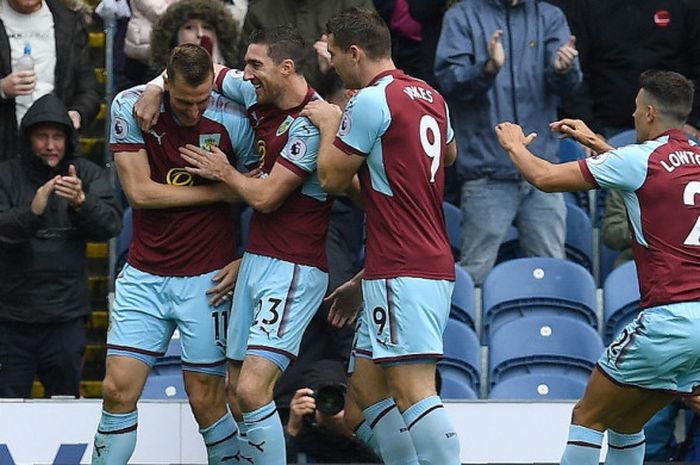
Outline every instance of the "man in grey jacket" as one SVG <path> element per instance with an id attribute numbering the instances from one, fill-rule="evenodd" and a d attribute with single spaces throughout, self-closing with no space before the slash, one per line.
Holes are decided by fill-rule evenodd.
<path id="1" fill-rule="evenodd" d="M 576 90 L 582 79 L 574 43 L 562 11 L 555 6 L 533 0 L 471 0 L 458 3 L 446 12 L 436 54 L 435 73 L 450 106 L 458 143 L 458 172 L 462 181 L 462 202 L 463 228 L 461 263 L 468 269 L 477 285 L 481 284 L 495 262 L 500 244 L 514 220 L 518 228 L 522 252 L 530 256 L 564 257 L 565 222 L 566 210 L 562 194 L 545 194 L 524 182 L 507 155 L 499 145 L 493 128 L 500 120 L 519 122 L 540 136 L 534 142 L 534 151 L 550 161 L 558 160 L 558 140 L 549 132 L 548 123 L 556 119 L 558 97 Z"/>
<path id="2" fill-rule="evenodd" d="M 20 157 L 0 163 L 0 397 L 30 398 L 33 380 L 37 375 L 44 385 L 46 395 L 78 395 L 85 342 L 85 322 L 91 313 L 85 248 L 88 241 L 105 241 L 117 234 L 121 227 L 121 210 L 106 172 L 100 167 L 80 156 L 73 137 L 74 129 L 65 107 L 58 97 L 50 93 L 35 102 L 23 117 L 20 135 Z"/>

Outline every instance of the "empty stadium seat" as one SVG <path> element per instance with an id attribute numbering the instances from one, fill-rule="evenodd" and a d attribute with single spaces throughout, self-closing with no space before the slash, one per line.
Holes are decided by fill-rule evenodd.
<path id="1" fill-rule="evenodd" d="M 582 397 L 585 390 L 588 377 L 578 373 L 569 373 L 565 375 L 554 373 L 530 373 L 508 378 L 494 386 L 489 393 L 489 399 L 512 400 L 545 400 L 568 399 L 578 399 Z"/>
<path id="2" fill-rule="evenodd" d="M 440 374 L 441 382 L 440 396 L 444 399 L 475 399 L 479 398 L 478 392 L 475 391 L 471 384 L 469 375 L 462 371 L 449 366 L 442 365 L 438 365 L 438 370 Z"/>
<path id="3" fill-rule="evenodd" d="M 509 378 L 530 373 L 556 373 L 575 376 L 588 376 L 603 351 L 603 343 L 597 331 L 584 322 L 559 316 L 543 316 L 539 315 L 517 319 L 504 324 L 493 332 L 489 346 L 489 384 L 491 388 Z"/>
<path id="4" fill-rule="evenodd" d="M 599 242 L 599 281 L 601 288 L 607 277 L 614 268 L 614 263 L 618 256 L 620 252 L 616 250 L 611 249 L 604 244 L 601 235 L 601 239 Z"/>
<path id="5" fill-rule="evenodd" d="M 461 212 L 460 208 L 448 202 L 443 202 L 443 207 L 445 219 L 445 223 L 448 237 L 455 261 L 459 260 L 461 249 L 461 231 L 462 225 Z"/>
<path id="6" fill-rule="evenodd" d="M 183 378 L 181 374 L 161 375 L 152 374 L 147 377 L 141 398 L 144 399 L 186 399 L 187 395 L 185 390 Z"/>
<path id="7" fill-rule="evenodd" d="M 476 330 L 475 317 L 474 283 L 469 273 L 462 267 L 458 264 L 455 264 L 455 283 L 451 301 L 450 318 L 465 322 L 471 329 Z"/>
<path id="8" fill-rule="evenodd" d="M 449 319 L 445 330 L 443 334 L 443 351 L 444 357 L 438 363 L 442 370 L 449 372 L 458 371 L 462 373 L 459 378 L 469 380 L 470 387 L 476 393 L 480 392 L 481 370 L 481 347 L 475 332 L 468 326 L 464 323 L 453 319 Z M 454 379 L 459 375 L 455 375 L 452 379 Z"/>
<path id="9" fill-rule="evenodd" d="M 509 321 L 531 315 L 543 314 L 548 315 L 563 315 L 584 322 L 594 328 L 599 327 L 596 312 L 596 287 L 592 276 L 586 269 L 579 265 L 563 259 L 536 257 L 511 260 L 497 265 L 487 276 L 482 287 L 482 342 L 487 343 L 490 335 L 500 326 Z"/>
<path id="10" fill-rule="evenodd" d="M 591 272 L 593 261 L 592 262 L 593 253 L 592 234 L 593 230 L 591 221 L 589 216 L 584 210 L 577 206 L 569 203 L 567 206 L 566 227 L 565 252 L 568 259 L 581 265 Z"/>
<path id="11" fill-rule="evenodd" d="M 605 281 L 603 288 L 604 312 L 604 336 L 606 343 L 610 343 L 620 331 L 637 316 L 640 310 L 640 293 L 637 276 L 636 265 L 632 260 L 621 265 L 610 273 Z"/>

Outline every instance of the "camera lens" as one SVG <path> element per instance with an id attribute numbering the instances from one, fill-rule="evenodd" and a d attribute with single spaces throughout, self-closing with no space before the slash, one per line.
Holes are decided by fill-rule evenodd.
<path id="1" fill-rule="evenodd" d="M 332 385 L 320 386 L 315 392 L 316 404 L 317 410 L 323 414 L 330 416 L 336 415 L 338 413 L 344 408 L 345 398 L 345 388 L 341 385 Z"/>

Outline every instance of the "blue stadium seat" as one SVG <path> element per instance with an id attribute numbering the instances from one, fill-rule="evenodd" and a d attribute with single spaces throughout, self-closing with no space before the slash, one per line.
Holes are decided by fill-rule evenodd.
<path id="1" fill-rule="evenodd" d="M 489 384 L 491 388 L 510 377 L 531 373 L 559 373 L 565 375 L 588 376 L 604 349 L 602 341 L 596 330 L 584 322 L 559 316 L 544 316 L 538 315 L 513 320 L 501 326 L 492 334 L 489 349 Z"/>
<path id="2" fill-rule="evenodd" d="M 614 263 L 618 256 L 620 252 L 616 250 L 611 249 L 604 244 L 602 240 L 602 234 L 599 243 L 599 277 L 598 281 L 601 288 L 607 277 L 614 268 Z"/>
<path id="3" fill-rule="evenodd" d="M 590 218 L 585 211 L 575 205 L 567 204 L 566 228 L 565 251 L 567 258 L 572 261 L 579 264 L 591 272 L 593 261 L 592 262 L 593 253 L 592 236 L 593 230 Z"/>
<path id="4" fill-rule="evenodd" d="M 462 371 L 449 366 L 439 365 L 438 370 L 441 380 L 440 396 L 444 399 L 479 399 L 478 394 L 471 385 L 469 375 Z"/>
<path id="5" fill-rule="evenodd" d="M 187 395 L 184 386 L 183 378 L 181 374 L 163 375 L 150 374 L 147 378 L 141 398 L 144 399 L 187 399 Z"/>
<path id="6" fill-rule="evenodd" d="M 445 330 L 443 334 L 443 351 L 444 357 L 437 364 L 446 371 L 458 371 L 462 373 L 460 377 L 469 381 L 469 387 L 476 393 L 480 392 L 481 370 L 481 347 L 475 332 L 468 326 L 464 323 L 453 319 L 449 319 Z"/>
<path id="7" fill-rule="evenodd" d="M 445 223 L 448 237 L 455 261 L 459 260 L 461 249 L 461 237 L 462 221 L 460 208 L 448 202 L 443 202 L 443 207 L 445 219 Z"/>
<path id="8" fill-rule="evenodd" d="M 475 311 L 474 284 L 470 274 L 456 262 L 455 267 L 455 274 L 456 276 L 454 290 L 452 296 L 451 303 L 450 318 L 458 320 L 467 324 L 472 330 L 476 330 L 475 320 L 476 316 Z"/>
<path id="9" fill-rule="evenodd" d="M 500 326 L 509 321 L 531 315 L 563 315 L 584 322 L 594 328 L 598 327 L 596 308 L 596 287 L 592 276 L 586 269 L 579 265 L 563 259 L 539 257 L 531 257 L 512 260 L 497 265 L 487 276 L 482 287 L 482 342 L 487 343 L 490 335 Z"/>
<path id="10" fill-rule="evenodd" d="M 587 376 L 576 373 L 571 373 L 564 375 L 557 373 L 530 373 L 508 378 L 494 386 L 489 393 L 489 399 L 513 400 L 546 400 L 569 399 L 578 399 L 582 397 L 587 383 Z"/>
<path id="11" fill-rule="evenodd" d="M 618 333 L 637 316 L 640 310 L 640 293 L 637 276 L 636 265 L 632 260 L 621 265 L 610 273 L 604 283 L 603 290 L 604 312 L 604 336 L 606 343 L 611 342 Z"/>
<path id="12" fill-rule="evenodd" d="M 511 225 L 499 247 L 496 264 L 522 257 L 522 254 L 520 248 L 518 231 L 516 227 Z"/>
<path id="13" fill-rule="evenodd" d="M 133 232 L 132 219 L 132 207 L 127 207 L 124 211 L 122 221 L 122 228 L 116 239 L 116 249 L 115 276 L 117 276 L 127 261 L 128 255 L 128 251 L 131 241 Z"/>

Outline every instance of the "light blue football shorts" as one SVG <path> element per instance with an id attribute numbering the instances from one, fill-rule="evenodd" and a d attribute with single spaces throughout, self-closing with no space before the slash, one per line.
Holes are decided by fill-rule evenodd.
<path id="1" fill-rule="evenodd" d="M 320 306 L 328 286 L 328 274 L 315 267 L 301 265 L 278 259 L 245 252 L 235 288 L 228 332 L 226 356 L 230 361 L 239 362 L 247 355 L 255 355 L 271 361 L 284 371 L 292 360 L 296 358 L 304 331 Z"/>
<path id="2" fill-rule="evenodd" d="M 107 338 L 107 355 L 120 355 L 138 359 L 152 367 L 157 357 L 165 353 L 175 328 L 179 329 L 182 348 L 182 360 L 183 370 L 200 372 L 225 377 L 226 369 L 225 350 L 226 327 L 230 311 L 230 302 L 214 307 L 209 305 L 206 291 L 215 284 L 211 279 L 219 270 L 196 276 L 180 277 L 160 276 L 141 271 L 126 263 L 116 281 L 115 299 L 110 316 L 110 325 Z"/>
<path id="3" fill-rule="evenodd" d="M 680 393 L 691 393 L 696 388 L 696 395 L 700 389 L 700 302 L 686 302 L 653 307 L 643 310 L 635 320 L 625 327 L 615 341 L 611 343 L 598 361 L 598 365 L 609 378 L 618 383 L 650 389 L 668 390 Z"/>
<path id="4" fill-rule="evenodd" d="M 454 281 L 429 279 L 413 277 L 397 277 L 388 279 L 363 280 L 362 285 L 364 302 L 357 328 L 353 356 L 371 359 L 375 362 L 384 364 L 405 363 L 441 358 L 443 353 L 442 336 L 449 317 L 451 298 L 454 286 Z M 350 372 L 355 361 L 351 359 Z"/>

